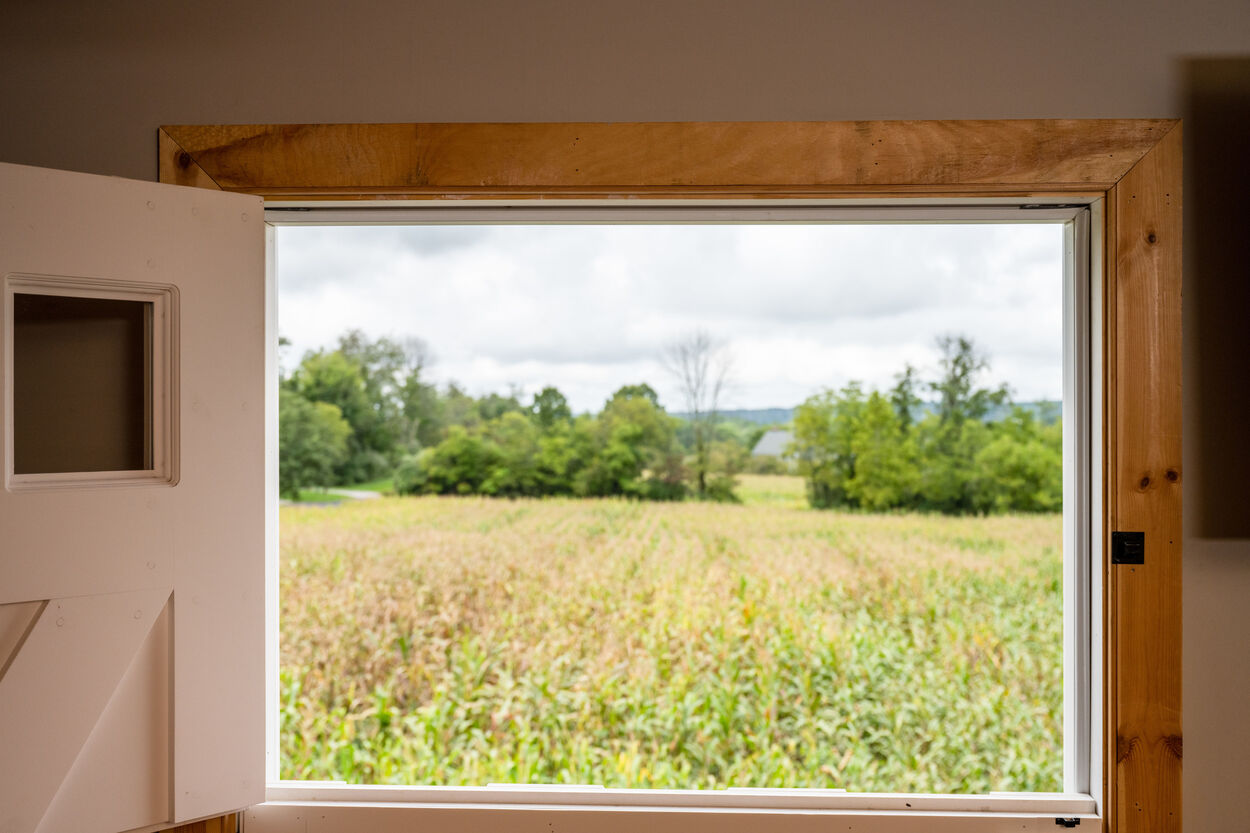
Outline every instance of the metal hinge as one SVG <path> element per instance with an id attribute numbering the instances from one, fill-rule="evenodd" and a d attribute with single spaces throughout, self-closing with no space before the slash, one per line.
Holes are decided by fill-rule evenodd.
<path id="1" fill-rule="evenodd" d="M 1069 818 L 1057 817 L 1055 820 L 1057 826 L 1059 826 L 1070 829 L 1079 826 L 1080 822 L 1080 818 Z"/>
<path id="2" fill-rule="evenodd" d="M 1144 540 L 1144 532 L 1131 532 L 1113 531 L 1111 546 L 1111 560 L 1113 564 L 1144 564 L 1145 545 Z"/>

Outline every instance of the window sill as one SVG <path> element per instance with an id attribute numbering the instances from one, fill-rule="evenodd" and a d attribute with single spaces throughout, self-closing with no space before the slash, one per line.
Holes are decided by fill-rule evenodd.
<path id="1" fill-rule="evenodd" d="M 447 832 L 492 829 L 546 833 L 571 826 L 577 830 L 693 833 L 732 830 L 809 831 L 839 829 L 869 833 L 900 833 L 917 829 L 917 824 L 930 833 L 1056 830 L 1056 818 L 1075 818 L 1097 830 L 1096 802 L 1087 795 L 1052 793 L 998 793 L 983 795 L 874 794 L 821 790 L 737 790 L 712 791 L 551 788 L 543 786 L 437 787 L 362 786 L 320 782 L 281 782 L 269 785 L 266 803 L 245 810 L 246 833 L 329 833 L 367 829 L 374 833 L 409 831 L 416 825 Z"/>

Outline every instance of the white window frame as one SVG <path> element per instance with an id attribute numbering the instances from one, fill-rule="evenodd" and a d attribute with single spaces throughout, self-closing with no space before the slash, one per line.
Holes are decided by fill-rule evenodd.
<path id="1" fill-rule="evenodd" d="M 177 355 L 179 328 L 177 286 L 167 284 L 34 274 L 14 274 L 5 277 L 2 288 L 5 339 L 4 438 L 7 464 L 3 473 L 4 487 L 12 491 L 75 489 L 90 486 L 127 486 L 176 485 L 178 481 L 177 403 L 178 395 Z M 26 294 L 139 302 L 153 305 L 147 350 L 150 405 L 150 468 L 116 471 L 70 472 L 19 474 L 15 472 L 13 409 L 14 381 L 14 295 Z"/>
<path id="2" fill-rule="evenodd" d="M 366 829 L 383 833 L 429 826 L 448 831 L 480 829 L 484 826 L 548 832 L 556 824 L 596 830 L 649 828 L 651 833 L 689 833 L 691 826 L 712 829 L 828 830 L 835 820 L 846 822 L 850 830 L 884 833 L 916 829 L 984 832 L 1055 830 L 1058 818 L 1099 827 L 1103 818 L 1101 757 L 1103 701 L 1101 611 L 1101 512 L 1102 461 L 1100 455 L 1101 403 L 1102 239 L 1091 230 L 1103 229 L 1103 198 L 1026 199 L 990 197 L 972 199 L 633 201 L 623 209 L 618 201 L 480 201 L 451 207 L 420 202 L 347 203 L 266 200 L 267 440 L 266 643 L 267 801 L 244 811 L 246 833 L 298 830 L 335 832 Z M 534 785 L 492 785 L 484 787 L 377 786 L 279 780 L 277 415 L 278 377 L 275 227 L 302 225 L 685 223 L 950 223 L 1061 222 L 1065 224 L 1064 337 L 1064 791 L 1060 793 L 991 793 L 987 795 L 864 793 L 817 789 L 652 790 Z"/>

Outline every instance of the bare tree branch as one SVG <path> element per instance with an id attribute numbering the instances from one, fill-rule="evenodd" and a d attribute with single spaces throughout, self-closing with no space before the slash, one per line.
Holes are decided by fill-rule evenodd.
<path id="1" fill-rule="evenodd" d="M 685 408 L 694 431 L 695 453 L 695 469 L 698 493 L 702 496 L 706 493 L 709 446 L 712 440 L 720 405 L 730 381 L 732 370 L 732 358 L 725 346 L 713 340 L 705 330 L 697 330 L 686 337 L 668 345 L 661 357 L 662 364 L 678 384 Z"/>

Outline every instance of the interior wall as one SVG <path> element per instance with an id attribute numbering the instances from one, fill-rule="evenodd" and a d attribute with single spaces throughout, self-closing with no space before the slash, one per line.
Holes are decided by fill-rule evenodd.
<path id="1" fill-rule="evenodd" d="M 1189 830 L 1250 829 L 1250 811 L 1238 789 L 1250 774 L 1250 724 L 1241 712 L 1250 670 L 1250 509 L 1241 497 L 1239 473 L 1250 470 L 1250 445 L 1240 427 L 1250 409 L 1250 329 L 1243 324 L 1250 288 L 1241 240 L 1245 238 L 1250 61 L 1250 5 L 1243 0 L 1056 0 L 1046 3 L 795 0 L 610 0 L 594 3 L 583 0 L 363 0 L 351 4 L 325 0 L 219 0 L 213 4 L 9 0 L 0 33 L 0 160 L 147 179 L 156 178 L 156 126 L 181 123 L 489 121 L 796 120 L 1185 116 L 1187 145 L 1185 329 L 1185 809 Z"/>
<path id="2" fill-rule="evenodd" d="M 1245 430 L 1250 409 L 1250 270 L 1244 248 L 1250 216 L 1246 201 L 1250 191 L 1250 58 L 1194 58 L 1181 62 L 1186 167 L 1183 298 L 1185 538 L 1184 547 L 1183 722 L 1186 745 L 1183 800 L 1190 830 L 1250 830 L 1250 811 L 1242 797 L 1250 767 L 1250 722 L 1245 707 L 1250 686 L 1250 518 L 1250 505 L 1240 487 L 1245 472 L 1250 471 L 1250 438 Z"/>

